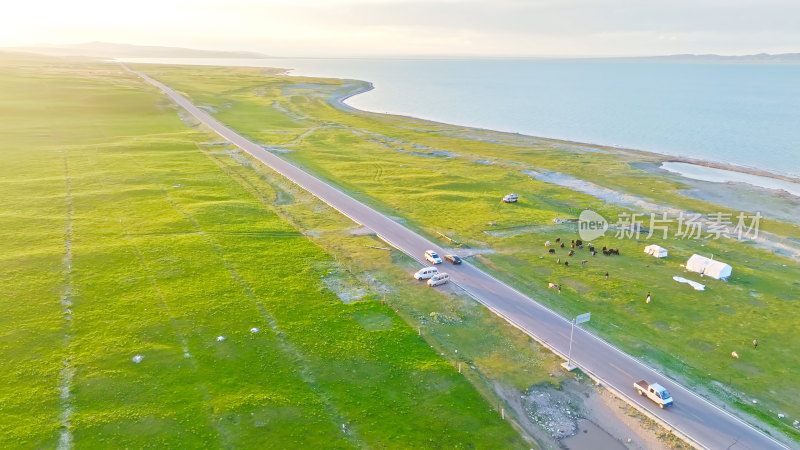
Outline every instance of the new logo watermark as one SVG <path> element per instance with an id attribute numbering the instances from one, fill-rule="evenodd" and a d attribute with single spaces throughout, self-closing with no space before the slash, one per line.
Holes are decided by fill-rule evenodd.
<path id="1" fill-rule="evenodd" d="M 593 211 L 589 210 L 585 210 L 580 213 L 578 224 L 578 232 L 582 240 L 589 241 L 603 236 L 609 227 L 609 225 L 605 218 Z"/>

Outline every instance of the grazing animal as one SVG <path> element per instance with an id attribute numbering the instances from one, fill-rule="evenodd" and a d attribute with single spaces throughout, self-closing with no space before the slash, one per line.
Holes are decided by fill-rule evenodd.
<path id="1" fill-rule="evenodd" d="M 583 249 L 583 245 L 582 244 L 578 246 L 579 249 Z"/>
<path id="2" fill-rule="evenodd" d="M 549 248 L 548 252 L 551 254 L 555 254 L 556 252 L 556 250 L 551 248 L 550 250 Z"/>
<path id="3" fill-rule="evenodd" d="M 569 251 L 568 256 L 570 256 L 570 257 L 574 255 L 575 251 L 574 253 L 574 250 L 570 250 L 570 253 Z"/>
<path id="4" fill-rule="evenodd" d="M 567 261 L 565 261 L 564 265 L 568 267 L 569 266 L 569 262 Z"/>
<path id="5" fill-rule="evenodd" d="M 558 285 L 551 282 L 549 283 L 548 284 L 548 288 L 555 289 L 553 288 L 558 288 Z"/>
<path id="6" fill-rule="evenodd" d="M 575 247 L 575 246 L 574 242 L 570 244 L 570 246 L 573 250 Z"/>
<path id="7" fill-rule="evenodd" d="M 734 352 L 731 352 L 731 356 L 735 359 L 739 359 L 739 356 L 737 352 L 736 351 L 732 351 Z"/>
<path id="8" fill-rule="evenodd" d="M 592 244 L 588 244 L 588 250 L 592 252 L 596 251 L 595 250 L 594 246 Z"/>
<path id="9" fill-rule="evenodd" d="M 555 242 L 560 242 L 561 241 L 560 237 L 558 238 L 556 238 Z"/>
<path id="10" fill-rule="evenodd" d="M 550 243 L 549 239 L 548 241 L 546 241 L 544 245 L 546 246 L 544 247 L 549 247 L 551 243 Z"/>
<path id="11" fill-rule="evenodd" d="M 582 240 L 579 239 L 575 241 L 575 244 L 579 246 L 582 246 L 583 244 Z"/>
<path id="12" fill-rule="evenodd" d="M 757 349 L 758 345 L 758 340 L 756 339 L 753 340 L 753 345 L 754 349 Z"/>
<path id="13" fill-rule="evenodd" d="M 591 253 L 592 256 L 594 256 L 598 253 L 596 251 L 592 250 Z"/>
<path id="14" fill-rule="evenodd" d="M 604 250 L 607 250 L 607 248 L 608 247 L 604 246 L 603 245 L 602 250 L 606 251 Z"/>
<path id="15" fill-rule="evenodd" d="M 563 242 L 560 244 L 560 248 L 565 248 L 565 244 Z"/>
<path id="16" fill-rule="evenodd" d="M 557 264 L 560 264 L 560 258 L 557 258 Z"/>
<path id="17" fill-rule="evenodd" d="M 581 264 L 585 264 L 589 262 L 587 260 L 583 260 L 582 259 Z"/>

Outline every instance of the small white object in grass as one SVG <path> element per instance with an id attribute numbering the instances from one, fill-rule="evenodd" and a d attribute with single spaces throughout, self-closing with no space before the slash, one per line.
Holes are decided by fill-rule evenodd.
<path id="1" fill-rule="evenodd" d="M 785 415 L 781 413 L 779 413 L 778 416 L 779 419 L 781 419 L 785 418 Z"/>
<path id="2" fill-rule="evenodd" d="M 754 399 L 752 401 L 753 404 L 757 404 L 758 402 L 758 400 Z"/>
<path id="3" fill-rule="evenodd" d="M 225 340 L 225 337 L 223 336 L 219 336 L 216 338 L 217 342 L 221 342 Z"/>
<path id="4" fill-rule="evenodd" d="M 250 332 L 253 333 L 257 333 L 261 330 L 259 328 L 255 327 L 254 327 L 250 329 Z"/>
<path id="5" fill-rule="evenodd" d="M 191 356 L 189 352 L 184 352 L 184 357 L 188 357 L 187 358 Z"/>
<path id="6" fill-rule="evenodd" d="M 138 364 L 139 363 L 142 361 L 143 357 L 142 355 L 135 355 L 132 359 L 133 362 Z"/>

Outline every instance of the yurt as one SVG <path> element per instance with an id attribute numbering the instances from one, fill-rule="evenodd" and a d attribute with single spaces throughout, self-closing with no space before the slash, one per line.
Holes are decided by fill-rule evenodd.
<path id="1" fill-rule="evenodd" d="M 686 263 L 686 269 L 707 276 L 717 279 L 721 279 L 726 280 L 731 275 L 732 267 L 728 264 L 699 255 L 693 254 Z"/>
<path id="2" fill-rule="evenodd" d="M 654 244 L 652 245 L 645 246 L 644 253 L 657 258 L 664 258 L 668 256 L 668 252 L 666 248 Z"/>

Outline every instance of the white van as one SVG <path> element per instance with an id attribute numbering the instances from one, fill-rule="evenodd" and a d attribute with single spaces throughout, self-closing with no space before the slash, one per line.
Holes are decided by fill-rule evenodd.
<path id="1" fill-rule="evenodd" d="M 514 203 L 518 201 L 518 195 L 515 193 L 512 193 L 505 195 L 502 200 L 505 203 Z"/>
<path id="2" fill-rule="evenodd" d="M 431 277 L 427 282 L 428 285 L 432 287 L 447 283 L 449 280 L 449 274 L 445 273 L 440 273 Z"/>
<path id="3" fill-rule="evenodd" d="M 418 280 L 422 280 L 429 279 L 438 273 L 438 269 L 435 267 L 426 267 L 413 274 L 414 278 Z"/>

